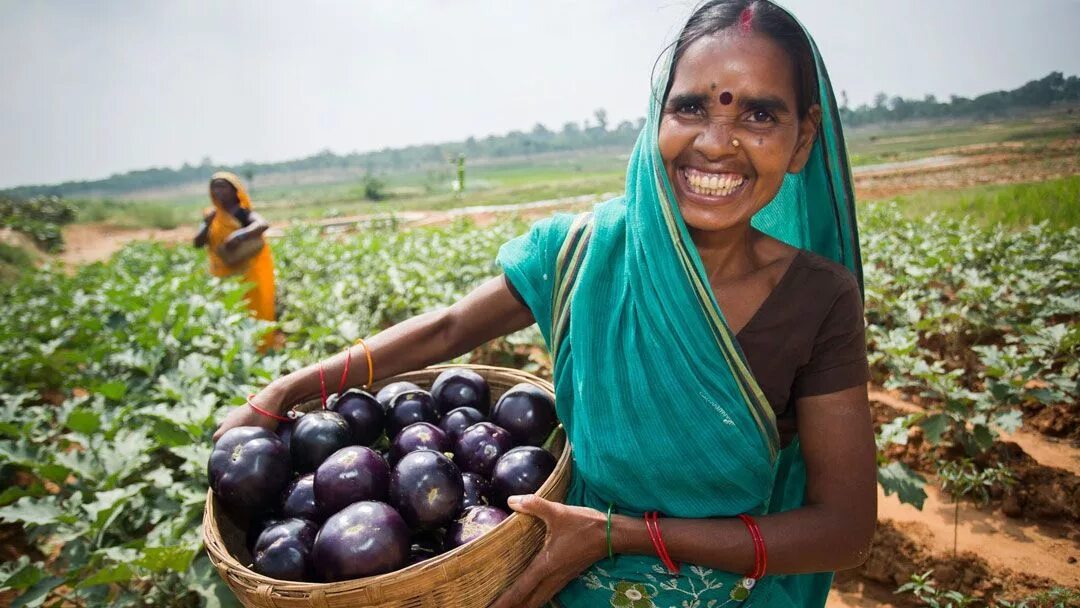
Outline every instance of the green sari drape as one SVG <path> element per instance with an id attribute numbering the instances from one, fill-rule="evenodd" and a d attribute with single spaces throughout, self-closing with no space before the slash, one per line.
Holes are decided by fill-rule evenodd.
<path id="1" fill-rule="evenodd" d="M 507 276 L 532 311 L 553 354 L 558 414 L 574 447 L 574 468 L 568 503 L 638 515 L 650 510 L 681 518 L 731 517 L 740 513 L 765 514 L 797 508 L 803 504 L 806 476 L 798 438 L 781 450 L 774 416 L 712 294 L 700 257 L 680 216 L 656 143 L 663 95 L 671 60 L 657 80 L 648 116 L 629 163 L 624 196 L 599 205 L 587 216 L 559 215 L 536 223 L 529 233 L 504 245 L 498 258 Z M 849 171 L 834 95 L 813 40 L 824 119 L 809 161 L 801 173 L 787 176 L 777 197 L 753 218 L 753 225 L 770 236 L 844 264 L 862 280 Z M 556 601 L 565 607 L 623 606 L 643 608 L 691 605 L 739 605 L 728 594 L 743 576 L 685 564 L 679 577 L 670 576 L 655 557 L 626 555 L 597 563 L 560 593 Z M 823 606 L 832 574 L 765 576 L 742 605 L 760 607 Z"/>

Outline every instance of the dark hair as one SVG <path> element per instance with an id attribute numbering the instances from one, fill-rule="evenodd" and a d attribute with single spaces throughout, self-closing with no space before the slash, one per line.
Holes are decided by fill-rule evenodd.
<path id="1" fill-rule="evenodd" d="M 793 62 L 798 90 L 796 91 L 798 116 L 805 117 L 811 106 L 818 102 L 817 75 L 813 50 L 803 29 L 787 11 L 767 0 L 709 0 L 698 7 L 687 21 L 674 45 L 672 68 L 665 87 L 664 96 L 665 101 L 674 80 L 674 68 L 688 47 L 702 38 L 717 34 L 729 28 L 736 27 L 748 32 L 758 32 L 774 40 L 786 53 Z"/>

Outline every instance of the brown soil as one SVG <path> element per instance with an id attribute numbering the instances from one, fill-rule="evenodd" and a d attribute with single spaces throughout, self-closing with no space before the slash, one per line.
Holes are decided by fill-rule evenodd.
<path id="1" fill-rule="evenodd" d="M 998 598 L 1018 599 L 1050 588 L 1058 583 L 1051 579 L 995 566 L 978 554 L 966 550 L 955 555 L 937 555 L 928 549 L 928 531 L 918 524 L 881 519 L 878 525 L 869 557 L 863 565 L 856 569 L 838 573 L 834 583 L 834 595 L 840 596 L 837 602 L 830 601 L 829 606 L 848 606 L 873 605 L 903 608 L 922 606 L 911 594 L 894 594 L 897 588 L 910 580 L 911 576 L 932 570 L 938 588 L 955 590 L 986 600 Z M 865 600 L 872 600 L 873 604 L 851 603 L 842 598 L 847 594 L 856 594 Z"/>
<path id="2" fill-rule="evenodd" d="M 1062 522 L 1069 525 L 1075 538 L 1080 539 L 1080 476 L 1073 471 L 1042 464 L 1030 455 L 1015 441 L 999 441 L 989 450 L 974 460 L 979 467 L 1006 465 L 1014 475 L 1015 483 L 1007 486 L 996 485 L 990 489 L 991 505 L 1010 517 L 1036 522 Z M 944 445 L 932 446 L 925 442 L 922 428 L 914 427 L 909 432 L 907 445 L 891 445 L 884 451 L 887 458 L 903 462 L 915 470 L 932 475 L 937 469 L 937 461 L 954 460 L 964 455 L 960 447 Z M 879 425 L 905 413 L 890 405 L 874 401 L 875 422 Z M 1078 451 L 1059 444 L 1061 454 L 1075 459 Z"/>
<path id="3" fill-rule="evenodd" d="M 876 200 L 923 190 L 948 190 L 983 185 L 998 185 L 1055 179 L 1080 174 L 1080 139 L 1072 138 L 1030 151 L 1013 151 L 1006 147 L 987 148 L 984 154 L 960 157 L 931 165 L 876 172 L 865 172 L 855 175 L 856 198 L 860 200 Z"/>
<path id="4" fill-rule="evenodd" d="M 69 266 L 85 264 L 107 259 L 129 242 L 144 240 L 154 240 L 172 244 L 188 242 L 193 238 L 195 230 L 187 226 L 167 230 L 159 229 L 139 229 L 123 228 L 105 224 L 73 224 L 65 227 L 63 231 L 65 249 L 57 258 Z"/>
<path id="5" fill-rule="evenodd" d="M 1080 403 L 1072 404 L 1058 404 L 1049 406 L 1027 407 L 1024 411 L 1025 418 L 1024 422 L 1026 426 L 1030 426 L 1047 436 L 1065 439 L 1076 442 L 1080 442 Z"/>

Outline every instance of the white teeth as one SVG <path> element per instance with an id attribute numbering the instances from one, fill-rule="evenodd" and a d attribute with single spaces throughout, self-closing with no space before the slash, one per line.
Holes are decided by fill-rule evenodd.
<path id="1" fill-rule="evenodd" d="M 683 172 L 690 189 L 696 193 L 708 196 L 726 196 L 742 185 L 745 180 L 741 175 L 729 174 L 718 175 L 705 173 L 696 170 L 686 169 Z"/>

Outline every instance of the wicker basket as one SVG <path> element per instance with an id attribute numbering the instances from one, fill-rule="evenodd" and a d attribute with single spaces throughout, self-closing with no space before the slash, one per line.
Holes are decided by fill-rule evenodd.
<path id="1" fill-rule="evenodd" d="M 479 608 L 488 606 L 524 569 L 541 547 L 545 536 L 543 524 L 534 518 L 514 513 L 494 530 L 472 542 L 436 557 L 391 573 L 355 580 L 332 583 L 301 583 L 276 580 L 260 575 L 244 565 L 252 562 L 245 546 L 245 529 L 230 518 L 212 493 L 208 492 L 203 523 L 204 539 L 211 561 L 243 605 L 252 608 L 360 608 Z M 493 401 L 513 386 L 523 382 L 534 384 L 554 396 L 552 384 L 524 372 L 503 368 L 474 366 L 438 366 L 389 378 L 375 384 L 374 391 L 393 381 L 409 381 L 428 389 L 439 372 L 452 367 L 468 367 L 485 377 L 491 388 Z M 537 494 L 549 500 L 565 500 L 570 474 L 570 449 L 561 430 L 553 450 L 558 459 L 555 470 Z"/>

